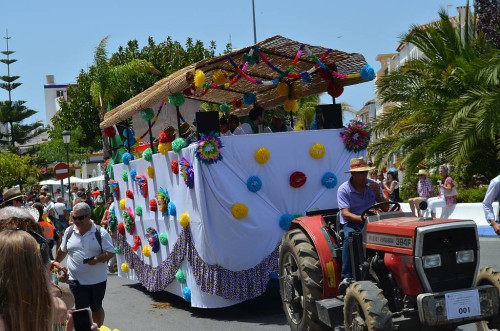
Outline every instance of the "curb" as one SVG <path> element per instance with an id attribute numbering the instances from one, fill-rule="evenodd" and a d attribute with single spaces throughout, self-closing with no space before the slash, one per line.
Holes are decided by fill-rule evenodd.
<path id="1" fill-rule="evenodd" d="M 481 237 L 496 237 L 500 238 L 500 236 L 499 236 L 494 232 L 492 227 L 488 225 L 483 225 L 485 226 L 477 226 L 478 235 Z"/>

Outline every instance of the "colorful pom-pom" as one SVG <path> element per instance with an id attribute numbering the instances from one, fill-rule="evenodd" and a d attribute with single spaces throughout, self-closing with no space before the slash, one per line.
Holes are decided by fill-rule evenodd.
<path id="1" fill-rule="evenodd" d="M 250 176 L 248 179 L 246 184 L 249 191 L 253 192 L 257 192 L 261 189 L 262 185 L 262 182 L 260 178 L 256 176 Z"/>
<path id="2" fill-rule="evenodd" d="M 330 172 L 326 172 L 322 177 L 322 180 L 321 180 L 323 187 L 324 185 L 327 189 L 331 189 L 334 188 L 337 184 L 337 178 L 334 174 Z"/>
<path id="3" fill-rule="evenodd" d="M 308 72 L 304 71 L 305 72 L 301 72 L 300 75 L 301 80 L 305 83 L 310 83 L 312 82 L 312 78 Z"/>
<path id="4" fill-rule="evenodd" d="M 142 206 L 138 205 L 135 208 L 135 212 L 136 216 L 142 216 L 143 212 Z"/>
<path id="5" fill-rule="evenodd" d="M 136 144 L 138 144 L 138 143 L 135 138 L 127 138 L 123 144 L 124 144 L 124 146 L 132 150 L 133 150 L 137 147 Z"/>
<path id="6" fill-rule="evenodd" d="M 264 147 L 260 147 L 262 148 L 257 149 L 254 155 L 255 160 L 260 164 L 264 164 L 268 161 L 270 157 L 270 153 L 268 149 Z"/>
<path id="7" fill-rule="evenodd" d="M 137 174 L 137 173 L 136 169 L 131 169 L 130 172 L 130 176 L 131 180 L 135 182 L 137 179 L 136 180 Z"/>
<path id="8" fill-rule="evenodd" d="M 119 206 L 121 210 L 125 210 L 126 203 L 126 199 L 124 198 L 120 200 Z"/>
<path id="9" fill-rule="evenodd" d="M 149 207 L 150 211 L 152 211 L 156 212 L 158 207 L 157 204 L 157 203 L 156 199 L 151 199 L 149 202 Z"/>
<path id="10" fill-rule="evenodd" d="M 134 199 L 134 195 L 132 190 L 128 189 L 126 191 L 126 197 L 133 200 Z M 121 208 L 121 205 L 120 206 Z"/>
<path id="11" fill-rule="evenodd" d="M 163 131 L 161 132 L 160 133 L 158 137 L 158 142 L 160 143 L 164 143 L 168 142 L 167 137 L 167 133 Z"/>
<path id="12" fill-rule="evenodd" d="M 240 98 L 235 97 L 234 99 L 233 97 L 232 104 L 234 108 L 241 108 L 242 106 L 242 99 Z"/>
<path id="13" fill-rule="evenodd" d="M 118 246 L 114 246 L 114 250 L 115 254 L 120 255 L 122 254 L 121 250 Z"/>
<path id="14" fill-rule="evenodd" d="M 169 143 L 159 143 L 158 146 L 158 152 L 163 155 L 165 155 L 169 150 L 169 146 L 171 149 L 171 144 Z"/>
<path id="15" fill-rule="evenodd" d="M 181 269 L 177 270 L 177 271 L 175 275 L 176 278 L 179 283 L 184 284 L 186 283 L 186 278 L 184 272 L 183 273 L 182 269 Z"/>
<path id="16" fill-rule="evenodd" d="M 125 234 L 125 224 L 122 222 L 118 224 L 117 229 L 118 233 L 120 233 L 123 237 Z"/>
<path id="17" fill-rule="evenodd" d="M 328 82 L 327 93 L 331 96 L 335 98 L 339 97 L 343 93 L 344 89 L 343 87 L 339 85 L 332 81 Z"/>
<path id="18" fill-rule="evenodd" d="M 248 213 L 248 208 L 245 204 L 241 203 L 236 203 L 232 205 L 231 211 L 232 215 L 237 219 L 242 219 L 246 217 Z"/>
<path id="19" fill-rule="evenodd" d="M 176 153 L 180 153 L 182 149 L 183 148 L 187 146 L 186 142 L 184 138 L 176 138 L 172 143 L 172 148 Z"/>
<path id="20" fill-rule="evenodd" d="M 196 88 L 202 88 L 205 83 L 205 73 L 201 70 L 197 69 L 195 72 L 194 83 Z"/>
<path id="21" fill-rule="evenodd" d="M 129 128 L 125 128 L 123 132 L 123 136 L 126 138 L 135 138 L 135 131 L 133 129 Z"/>
<path id="22" fill-rule="evenodd" d="M 324 157 L 325 153 L 325 149 L 324 145 L 319 143 L 315 143 L 310 149 L 310 155 L 315 159 L 320 159 Z"/>
<path id="23" fill-rule="evenodd" d="M 290 185 L 291 187 L 296 188 L 302 187 L 305 183 L 306 183 L 307 179 L 306 175 L 303 172 L 297 171 L 290 175 L 290 181 L 289 179 Z"/>
<path id="24" fill-rule="evenodd" d="M 179 166 L 178 161 L 179 160 L 175 159 L 171 162 L 171 169 L 174 174 L 178 174 L 179 172 Z"/>
<path id="25" fill-rule="evenodd" d="M 168 98 L 168 100 L 171 105 L 178 107 L 182 106 L 185 102 L 184 94 L 179 92 L 171 95 Z"/>
<path id="26" fill-rule="evenodd" d="M 134 235 L 134 245 L 130 248 L 134 251 L 137 251 L 139 247 L 140 245 L 141 247 L 142 243 L 141 239 L 138 235 Z"/>
<path id="27" fill-rule="evenodd" d="M 193 91 L 192 91 L 191 87 L 187 87 L 189 88 L 184 89 L 182 93 L 183 93 L 183 95 L 187 97 L 193 95 Z"/>
<path id="28" fill-rule="evenodd" d="M 151 148 L 147 148 L 146 151 L 145 149 L 142 155 L 144 159 L 145 160 L 149 162 L 153 161 L 152 160 L 152 150 Z"/>
<path id="29" fill-rule="evenodd" d="M 149 178 L 154 178 L 155 176 L 155 172 L 153 167 L 152 166 L 148 166 L 147 169 L 147 173 Z"/>
<path id="30" fill-rule="evenodd" d="M 127 152 L 123 154 L 122 159 L 122 163 L 126 165 L 129 165 L 131 160 L 135 159 L 134 158 L 133 155 Z"/>
<path id="31" fill-rule="evenodd" d="M 255 94 L 251 92 L 248 92 L 243 95 L 243 102 L 247 105 L 252 105 L 256 102 L 256 98 Z"/>
<path id="32" fill-rule="evenodd" d="M 284 110 L 289 113 L 292 112 L 292 113 L 296 113 L 298 110 L 299 105 L 297 100 L 285 100 L 284 103 Z"/>
<path id="33" fill-rule="evenodd" d="M 190 217 L 188 213 L 187 212 L 183 212 L 185 213 L 182 213 L 179 219 L 179 224 L 184 228 L 185 228 L 189 225 L 190 221 Z"/>
<path id="34" fill-rule="evenodd" d="M 105 135 L 110 138 L 111 138 L 115 137 L 116 133 L 117 133 L 115 127 L 113 126 L 109 126 L 111 127 L 108 127 L 103 130 Z"/>
<path id="35" fill-rule="evenodd" d="M 168 204 L 168 214 L 172 216 L 176 216 L 176 207 L 175 203 L 174 203 L 170 201 Z"/>
<path id="36" fill-rule="evenodd" d="M 128 273 L 129 272 L 129 268 L 127 263 L 125 262 L 121 264 L 121 271 L 125 273 Z"/>
<path id="37" fill-rule="evenodd" d="M 153 109 L 149 108 L 145 109 L 140 112 L 140 117 L 145 121 L 149 121 L 153 119 L 154 117 L 154 113 Z"/>
<path id="38" fill-rule="evenodd" d="M 285 231 L 286 231 L 289 229 L 290 225 L 294 218 L 294 216 L 290 214 L 284 214 L 280 217 L 279 224 L 280 228 Z"/>
<path id="39" fill-rule="evenodd" d="M 226 72 L 221 70 L 218 70 L 214 72 L 212 78 L 213 82 L 218 85 L 221 85 L 226 83 L 228 79 L 227 73 Z"/>
<path id="40" fill-rule="evenodd" d="M 183 297 L 187 302 L 191 302 L 191 291 L 189 287 L 184 287 L 182 291 Z"/>
<path id="41" fill-rule="evenodd" d="M 289 85 L 284 82 L 279 82 L 276 87 L 278 95 L 284 97 L 289 95 Z"/>
<path id="42" fill-rule="evenodd" d="M 128 172 L 125 170 L 123 170 L 121 174 L 121 176 L 124 182 L 127 182 L 128 180 Z"/>
<path id="43" fill-rule="evenodd" d="M 159 240 L 161 244 L 166 246 L 168 243 L 168 234 L 166 232 L 162 232 L 159 236 Z"/>
<path id="44" fill-rule="evenodd" d="M 229 112 L 230 111 L 230 107 L 229 104 L 225 103 L 224 103 L 220 105 L 219 108 L 220 111 L 225 114 Z"/>
<path id="45" fill-rule="evenodd" d="M 146 245 L 147 246 L 143 246 L 142 251 L 142 252 L 145 257 L 150 257 L 151 255 L 150 247 Z"/>
<path id="46" fill-rule="evenodd" d="M 360 73 L 361 77 L 365 80 L 370 81 L 374 79 L 375 77 L 375 73 L 373 68 L 368 64 L 367 64 L 361 68 Z"/>

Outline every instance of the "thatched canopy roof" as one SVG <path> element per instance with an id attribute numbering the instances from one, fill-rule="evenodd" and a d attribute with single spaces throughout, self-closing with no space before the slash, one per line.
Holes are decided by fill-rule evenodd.
<path id="1" fill-rule="evenodd" d="M 214 72 L 223 69 L 230 74 L 237 72 L 228 59 L 228 54 L 238 65 L 244 63 L 244 55 L 252 49 L 253 45 L 232 52 L 225 55 L 201 61 L 186 67 L 157 82 L 149 88 L 107 113 L 100 127 L 104 128 L 129 118 L 135 113 L 159 103 L 170 95 L 180 92 L 192 85 L 196 70 L 201 69 L 209 82 Z M 246 92 L 253 92 L 256 96 L 256 103 L 265 108 L 269 108 L 282 104 L 286 98 L 278 95 L 276 91 L 276 85 L 257 85 L 241 77 L 238 82 L 226 89 L 210 89 L 205 95 L 186 97 L 202 101 L 219 104 L 226 103 L 230 104 L 234 98 L 241 98 Z M 279 36 L 274 36 L 256 44 L 258 48 L 269 60 L 274 65 L 284 71 L 290 66 L 302 44 L 296 41 Z M 366 63 L 364 57 L 357 53 L 347 53 L 333 49 L 323 62 L 342 75 L 356 74 Z M 311 83 L 305 83 L 299 78 L 292 78 L 286 77 L 282 80 L 289 85 L 290 99 L 297 99 L 327 91 L 328 82 L 319 76 L 319 72 L 313 72 Z M 274 71 L 265 63 L 261 61 L 256 64 L 248 67 L 245 73 L 254 78 L 264 81 L 272 80 L 280 75 Z M 310 69 L 316 64 L 304 51 L 292 73 L 300 73 Z M 345 86 L 365 82 L 360 76 L 352 78 L 335 79 L 338 85 Z M 313 55 L 320 57 L 329 49 L 323 47 L 306 45 Z M 238 110 L 232 107 L 231 111 L 237 114 L 246 114 L 250 106 L 244 106 Z"/>

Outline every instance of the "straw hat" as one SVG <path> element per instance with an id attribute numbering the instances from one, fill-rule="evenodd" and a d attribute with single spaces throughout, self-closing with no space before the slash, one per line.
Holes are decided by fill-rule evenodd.
<path id="1" fill-rule="evenodd" d="M 272 115 L 273 118 L 275 118 L 279 119 L 284 120 L 286 119 L 286 115 L 283 111 L 277 110 L 276 109 Z"/>
<path id="2" fill-rule="evenodd" d="M 429 172 L 428 174 L 427 170 L 424 169 L 420 169 L 416 175 L 422 175 L 429 176 Z"/>
<path id="3" fill-rule="evenodd" d="M 20 188 L 16 187 L 12 187 L 12 188 L 5 190 L 2 196 L 3 196 L 4 201 L 2 203 L 2 205 L 9 201 L 13 200 L 20 197 L 24 197 L 24 196 L 21 192 Z"/>
<path id="4" fill-rule="evenodd" d="M 358 157 L 360 158 L 352 158 L 350 161 L 350 170 L 346 171 L 345 172 L 345 173 L 354 172 L 360 172 L 369 171 L 376 168 L 373 166 L 369 166 L 367 162 L 363 157 Z"/>
<path id="5" fill-rule="evenodd" d="M 190 125 L 186 122 L 183 122 L 180 126 L 179 131 L 180 129 L 180 133 L 179 135 L 184 138 L 185 138 L 191 134 L 192 133 Z"/>

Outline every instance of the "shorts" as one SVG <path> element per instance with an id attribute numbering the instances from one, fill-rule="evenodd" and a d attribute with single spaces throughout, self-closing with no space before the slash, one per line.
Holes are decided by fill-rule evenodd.
<path id="1" fill-rule="evenodd" d="M 95 312 L 99 311 L 102 307 L 102 302 L 104 298 L 106 289 L 106 281 L 99 283 L 91 285 L 80 285 L 78 281 L 74 280 L 69 280 L 69 286 L 74 296 L 75 300 L 75 309 L 82 309 L 90 306 L 91 311 Z"/>
<path id="2" fill-rule="evenodd" d="M 69 221 L 63 218 L 59 218 L 61 219 L 55 219 L 54 224 L 56 231 L 56 232 L 60 233 L 64 231 L 69 225 Z"/>

